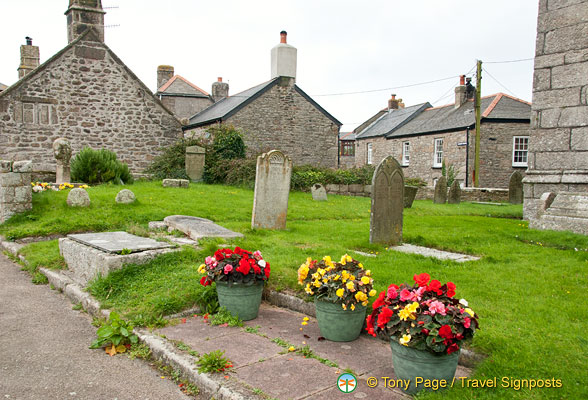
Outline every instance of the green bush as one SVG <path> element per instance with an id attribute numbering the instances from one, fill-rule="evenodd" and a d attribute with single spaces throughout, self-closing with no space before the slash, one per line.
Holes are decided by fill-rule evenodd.
<path id="1" fill-rule="evenodd" d="M 224 183 L 226 180 L 232 165 L 231 160 L 241 159 L 245 159 L 245 146 L 242 133 L 237 130 L 231 125 L 222 125 L 209 128 L 207 131 L 211 136 L 212 140 L 211 144 L 207 147 L 204 171 L 204 181 L 207 183 Z"/>
<path id="2" fill-rule="evenodd" d="M 185 166 L 185 161 L 186 147 L 196 145 L 206 147 L 200 139 L 181 139 L 170 147 L 160 149 L 163 153 L 156 157 L 145 171 L 146 173 L 150 174 L 157 179 L 164 179 L 168 178 L 175 179 L 189 179 L 186 173 Z"/>
<path id="3" fill-rule="evenodd" d="M 112 182 L 116 184 L 123 183 L 129 184 L 133 182 L 133 178 L 126 163 L 119 161 L 115 153 L 106 149 L 94 150 L 89 147 L 85 147 L 71 160 L 71 176 L 73 181 L 94 184 Z"/>
<path id="4" fill-rule="evenodd" d="M 291 183 L 291 188 L 295 190 L 308 190 L 314 183 L 329 184 L 371 184 L 374 171 L 374 167 L 369 165 L 358 168 L 344 169 L 334 169 L 315 167 L 306 165 L 293 168 Z"/>
<path id="5" fill-rule="evenodd" d="M 423 180 L 420 178 L 406 178 L 405 181 L 405 185 L 410 186 L 423 187 L 427 186 L 427 183 Z"/>

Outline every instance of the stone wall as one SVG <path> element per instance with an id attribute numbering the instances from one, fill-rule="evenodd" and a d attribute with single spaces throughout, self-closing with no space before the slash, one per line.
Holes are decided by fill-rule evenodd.
<path id="1" fill-rule="evenodd" d="M 9 158 L 19 160 L 32 159 L 35 171 L 55 171 L 55 161 L 51 148 L 53 141 L 59 137 L 64 137 L 71 143 L 74 155 L 86 145 L 96 149 L 104 147 L 115 152 L 121 161 L 128 163 L 132 173 L 141 172 L 159 152 L 158 148 L 172 145 L 181 135 L 181 126 L 178 120 L 151 94 L 149 90 L 103 43 L 89 40 L 91 32 L 67 47 L 43 65 L 7 90 L 0 94 L 0 158 Z"/>
<path id="2" fill-rule="evenodd" d="M 14 214 L 24 212 L 32 209 L 32 188 L 31 183 L 32 161 L 20 161 L 14 162 L 10 161 L 0 160 L 0 223 L 3 223 Z"/>
<path id="3" fill-rule="evenodd" d="M 279 150 L 291 158 L 294 165 L 308 165 L 337 168 L 337 146 L 339 127 L 295 90 L 293 79 L 282 78 L 279 83 L 271 88 L 225 121 L 245 133 L 245 141 L 249 155 L 253 155 L 275 149 Z"/>
<path id="4" fill-rule="evenodd" d="M 453 165 L 457 173 L 457 179 L 461 182 L 465 182 L 466 174 L 466 154 L 469 154 L 468 171 L 468 187 L 473 185 L 475 134 L 474 130 L 470 131 L 469 152 L 466 145 L 467 139 L 467 130 L 391 139 L 381 137 L 358 140 L 356 148 L 356 166 L 365 165 L 367 157 L 367 143 L 372 143 L 373 155 L 373 164 L 376 165 L 388 155 L 392 155 L 402 164 L 402 142 L 410 142 L 410 160 L 408 166 L 403 166 L 405 179 L 414 178 L 420 178 L 430 185 L 441 176 L 442 167 L 433 167 L 434 140 L 439 138 L 443 138 L 443 156 L 446 166 Z M 508 188 L 510 176 L 514 170 L 518 170 L 524 175 L 525 168 L 512 168 L 513 136 L 523 136 L 528 135 L 528 123 L 498 122 L 484 122 L 481 126 L 480 169 L 480 187 Z"/>
<path id="5" fill-rule="evenodd" d="M 169 96 L 162 96 L 161 100 L 164 106 L 170 110 L 180 120 L 185 118 L 189 119 L 191 117 L 213 104 L 213 103 L 209 98 L 201 97 L 191 97 Z"/>
<path id="6" fill-rule="evenodd" d="M 529 167 L 524 183 L 524 218 L 530 220 L 534 218 L 537 212 L 541 195 L 546 192 L 588 192 L 588 19 L 588 0 L 540 0 L 537 31 L 531 128 L 530 137 Z"/>

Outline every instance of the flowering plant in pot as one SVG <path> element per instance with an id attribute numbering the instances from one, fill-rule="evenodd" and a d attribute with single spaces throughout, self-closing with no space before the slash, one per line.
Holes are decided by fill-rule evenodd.
<path id="1" fill-rule="evenodd" d="M 429 274 L 423 273 L 413 276 L 415 284 L 411 286 L 405 283 L 399 286 L 391 284 L 386 291 L 381 293 L 372 306 L 374 311 L 366 319 L 366 329 L 371 336 L 384 335 L 390 338 L 395 373 L 401 379 L 411 379 L 411 387 L 406 391 L 413 393 L 420 389 L 415 386 L 414 377 L 428 378 L 426 374 L 430 373 L 429 379 L 444 379 L 449 380 L 454 377 L 461 345 L 472 339 L 478 325 L 478 317 L 465 299 L 455 299 L 456 284 L 449 282 L 442 284 L 437 280 L 431 280 Z M 411 365 L 408 360 L 414 361 Z"/>
<path id="2" fill-rule="evenodd" d="M 235 249 L 225 248 L 217 250 L 212 256 L 206 257 L 205 263 L 199 266 L 198 272 L 204 274 L 199 282 L 206 287 L 216 281 L 216 289 L 219 300 L 219 305 L 226 308 L 232 314 L 244 320 L 249 320 L 257 317 L 263 289 L 263 285 L 270 275 L 270 263 L 264 260 L 259 250 L 252 252 L 236 247 Z"/>
<path id="3" fill-rule="evenodd" d="M 370 270 L 365 270 L 360 262 L 346 254 L 341 257 L 340 262 L 333 262 L 330 256 L 326 256 L 320 261 L 309 258 L 298 268 L 298 282 L 305 287 L 306 294 L 314 298 L 317 318 L 321 334 L 326 338 L 333 341 L 350 341 L 356 339 L 360 334 L 369 297 L 375 296 L 376 292 L 373 288 L 373 281 Z"/>

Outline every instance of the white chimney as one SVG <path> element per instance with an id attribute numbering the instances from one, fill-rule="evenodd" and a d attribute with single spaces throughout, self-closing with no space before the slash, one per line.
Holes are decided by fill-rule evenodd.
<path id="1" fill-rule="evenodd" d="M 271 79 L 278 77 L 287 77 L 296 78 L 297 50 L 295 47 L 287 44 L 287 32 L 283 30 L 280 34 L 281 38 L 280 43 L 271 49 Z"/>

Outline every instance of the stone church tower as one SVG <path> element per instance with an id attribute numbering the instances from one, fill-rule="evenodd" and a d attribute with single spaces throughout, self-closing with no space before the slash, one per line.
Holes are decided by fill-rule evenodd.
<path id="1" fill-rule="evenodd" d="M 67 18 L 67 29 L 68 43 L 70 43 L 82 35 L 88 28 L 93 27 L 96 31 L 101 42 L 104 42 L 104 18 L 105 12 L 102 7 L 101 0 L 69 0 L 69 6 L 65 14 Z"/>

